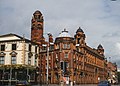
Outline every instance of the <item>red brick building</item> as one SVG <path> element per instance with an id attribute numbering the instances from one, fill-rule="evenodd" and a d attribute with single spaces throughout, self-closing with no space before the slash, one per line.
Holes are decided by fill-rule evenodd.
<path id="1" fill-rule="evenodd" d="M 47 81 L 51 84 L 58 84 L 62 82 L 69 83 L 69 82 L 77 84 L 86 83 L 98 83 L 99 80 L 106 80 L 107 78 L 107 62 L 104 55 L 104 49 L 101 44 L 99 45 L 98 45 L 97 49 L 92 48 L 88 46 L 85 40 L 86 38 L 84 31 L 79 27 L 80 28 L 76 29 L 76 32 L 73 38 L 65 28 L 55 39 L 55 41 L 53 41 L 53 39 L 52 34 L 48 34 L 49 38 L 49 42 L 45 42 L 45 40 L 43 36 L 44 31 L 43 26 L 43 20 L 44 20 L 41 12 L 40 11 L 36 11 L 33 15 L 33 17 L 31 23 L 31 40 L 40 44 L 39 64 L 39 82 L 42 83 L 47 83 Z M 48 75 L 47 76 L 47 71 L 48 71 Z M 48 70 L 47 69 L 48 66 Z"/>
<path id="2" fill-rule="evenodd" d="M 117 67 L 116 63 L 108 62 L 108 81 L 113 84 L 119 83 L 118 82 L 117 71 Z"/>

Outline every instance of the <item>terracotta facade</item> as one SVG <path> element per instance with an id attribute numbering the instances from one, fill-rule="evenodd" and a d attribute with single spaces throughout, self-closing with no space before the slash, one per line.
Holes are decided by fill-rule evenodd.
<path id="1" fill-rule="evenodd" d="M 47 77 L 48 79 L 48 83 L 53 84 L 60 84 L 61 82 L 68 83 L 80 84 L 83 83 L 97 83 L 101 80 L 106 80 L 107 78 L 107 62 L 104 55 L 104 49 L 101 44 L 95 49 L 88 46 L 85 40 L 86 37 L 84 31 L 79 27 L 76 32 L 74 36 L 75 37 L 70 36 L 67 30 L 65 28 L 58 37 L 55 38 L 55 41 L 53 41 L 52 34 L 48 34 L 49 40 L 49 42 L 45 42 L 43 35 L 43 19 L 44 18 L 39 16 L 39 15 L 43 16 L 42 15 L 40 11 L 38 11 L 33 14 L 34 16 L 32 20 L 31 36 L 31 40 L 36 42 L 40 44 L 39 63 L 39 73 L 38 82 L 43 83 L 47 83 Z M 42 18 L 42 20 L 39 21 L 38 22 L 36 18 L 35 20 L 35 15 L 37 15 L 38 20 L 41 18 Z M 47 75 L 47 65 L 48 67 L 48 78 Z M 42 27 L 40 28 L 36 28 L 40 26 Z M 48 65 L 47 62 L 47 57 L 48 59 Z"/>
<path id="2" fill-rule="evenodd" d="M 117 84 L 118 82 L 117 71 L 117 67 L 116 63 L 108 62 L 108 81 L 113 84 Z"/>

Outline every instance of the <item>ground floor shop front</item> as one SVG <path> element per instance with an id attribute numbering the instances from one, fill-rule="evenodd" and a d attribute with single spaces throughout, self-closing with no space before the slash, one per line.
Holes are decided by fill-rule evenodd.
<path id="1" fill-rule="evenodd" d="M 13 84 L 14 84 L 18 82 L 19 81 L 26 81 L 32 83 L 36 83 L 37 82 L 37 78 L 36 78 L 38 74 L 37 75 L 36 68 L 37 67 L 22 65 L 11 65 L 13 66 L 9 65 L 3 65 L 5 66 L 1 66 L 0 69 L 0 83 L 1 85 L 10 84 L 8 85 Z"/>

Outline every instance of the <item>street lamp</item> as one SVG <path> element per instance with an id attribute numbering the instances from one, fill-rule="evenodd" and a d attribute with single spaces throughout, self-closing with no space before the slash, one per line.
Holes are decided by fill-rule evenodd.
<path id="1" fill-rule="evenodd" d="M 9 85 L 11 86 L 12 74 L 12 65 L 11 63 L 10 70 L 10 76 Z"/>
<path id="2" fill-rule="evenodd" d="M 47 86 L 48 86 L 49 83 L 48 76 L 49 75 L 49 36 L 51 36 L 51 33 L 44 33 L 44 34 L 47 34 L 48 37 L 47 44 L 45 44 L 43 42 L 42 47 L 46 47 L 47 49 L 46 49 L 47 57 L 46 57 L 46 60 L 47 60 L 47 65 L 46 65 L 46 68 L 47 70 L 46 70 L 46 84 L 47 84 Z M 42 76 L 42 69 L 40 70 L 41 73 L 39 73 L 40 74 L 40 77 Z M 40 50 L 40 52 L 42 51 Z M 41 64 L 42 67 L 42 64 Z M 42 59 L 42 58 L 41 58 Z M 41 60 L 42 61 L 42 60 Z M 42 63 L 42 62 L 41 63 Z M 41 67 L 40 68 L 41 68 Z"/>
<path id="3" fill-rule="evenodd" d="M 46 75 L 47 73 L 46 78 L 46 82 L 47 86 L 48 86 L 49 82 L 48 80 L 49 70 L 49 36 L 52 34 L 48 33 L 43 33 L 48 35 L 48 40 L 47 45 L 42 45 L 47 47 L 46 52 L 47 50 L 47 56 L 46 61 L 47 59 L 47 64 L 46 69 L 47 67 Z M 41 75 L 40 74 L 40 76 L 41 76 Z"/>
<path id="4" fill-rule="evenodd" d="M 5 69 L 3 67 L 2 79 L 2 85 L 4 85 L 4 75 Z"/>
<path id="5" fill-rule="evenodd" d="M 48 79 L 49 71 L 48 67 L 49 69 L 49 36 L 52 34 L 48 33 L 47 32 L 48 37 L 48 41 L 47 48 L 47 86 L 48 86 L 49 82 Z"/>
<path id="6" fill-rule="evenodd" d="M 46 81 L 47 79 L 47 86 L 48 86 L 48 74 L 49 70 L 48 72 L 49 64 L 49 59 L 48 61 L 49 57 L 49 44 L 48 42 L 47 49 L 47 74 L 46 79 L 47 77 Z"/>
<path id="7" fill-rule="evenodd" d="M 27 66 L 27 72 L 28 82 L 30 82 L 30 77 L 29 72 L 29 68 Z"/>

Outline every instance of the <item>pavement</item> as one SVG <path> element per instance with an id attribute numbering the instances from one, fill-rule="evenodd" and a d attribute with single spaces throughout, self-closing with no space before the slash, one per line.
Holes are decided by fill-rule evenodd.
<path id="1" fill-rule="evenodd" d="M 61 85 L 55 84 L 51 84 L 49 85 L 32 85 L 35 86 L 71 86 L 69 85 Z M 97 84 L 82 84 L 80 85 L 72 85 L 75 86 L 97 86 Z M 120 86 L 120 85 L 110 85 L 113 86 Z"/>

